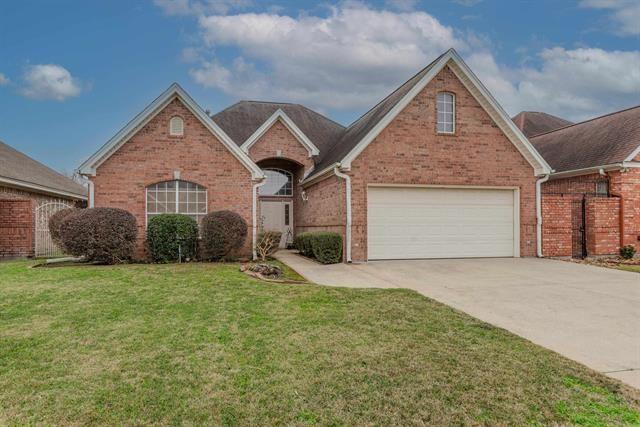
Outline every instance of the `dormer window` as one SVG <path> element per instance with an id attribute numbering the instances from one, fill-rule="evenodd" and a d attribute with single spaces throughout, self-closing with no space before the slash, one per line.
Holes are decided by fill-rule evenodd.
<path id="1" fill-rule="evenodd" d="M 169 123 L 170 131 L 170 135 L 173 136 L 183 136 L 184 132 L 184 123 L 182 118 L 177 116 L 171 118 Z"/>
<path id="2" fill-rule="evenodd" d="M 437 133 L 452 134 L 455 132 L 455 94 L 448 92 L 441 92 L 437 94 Z"/>

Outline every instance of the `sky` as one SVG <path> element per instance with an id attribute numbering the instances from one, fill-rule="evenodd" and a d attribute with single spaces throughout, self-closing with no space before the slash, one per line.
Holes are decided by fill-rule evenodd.
<path id="1" fill-rule="evenodd" d="M 174 81 L 183 86 L 203 108 L 216 112 L 241 99 L 302 103 L 346 126 L 447 49 L 455 48 L 511 116 L 523 110 L 548 112 L 575 122 L 640 104 L 640 0 L 383 0 L 373 1 L 151 0 L 70 1 L 22 0 L 18 2 L 3 1 L 0 5 L 0 140 L 61 172 L 70 173 Z"/>

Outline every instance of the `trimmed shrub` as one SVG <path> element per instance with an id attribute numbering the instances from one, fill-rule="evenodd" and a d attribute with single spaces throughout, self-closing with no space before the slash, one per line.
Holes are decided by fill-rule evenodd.
<path id="1" fill-rule="evenodd" d="M 60 248 L 64 250 L 64 248 L 60 233 L 60 228 L 63 222 L 70 214 L 71 214 L 78 210 L 74 208 L 65 208 L 60 210 L 59 210 L 50 216 L 48 222 L 48 227 L 51 238 L 54 244 Z"/>
<path id="2" fill-rule="evenodd" d="M 196 221 L 192 218 L 188 216 L 179 214 L 163 214 L 152 217 L 148 222 L 146 236 L 146 245 L 150 256 L 153 261 L 163 263 L 177 261 L 181 255 L 181 259 L 191 259 L 195 258 L 198 244 L 198 226 Z"/>
<path id="3" fill-rule="evenodd" d="M 279 248 L 279 244 L 282 236 L 282 232 L 272 231 L 261 231 L 257 237 L 256 246 L 256 252 L 260 259 L 264 261 L 267 257 L 271 255 Z"/>
<path id="4" fill-rule="evenodd" d="M 303 255 L 309 257 L 313 257 L 313 250 L 311 244 L 312 236 L 312 232 L 305 232 L 298 234 L 294 240 L 294 245 L 299 252 Z"/>
<path id="5" fill-rule="evenodd" d="M 132 214 L 124 210 L 115 208 L 93 208 L 78 210 L 65 218 L 60 227 L 60 234 L 63 245 L 66 251 L 75 256 L 83 256 L 89 261 L 110 264 L 120 263 L 131 259 L 134 252 L 137 233 L 136 219 Z"/>
<path id="6" fill-rule="evenodd" d="M 247 234 L 247 223 L 239 214 L 226 210 L 208 213 L 202 220 L 202 246 L 204 258 L 211 260 L 221 260 L 226 258 L 242 247 L 245 242 Z"/>
<path id="7" fill-rule="evenodd" d="M 622 258 L 627 259 L 631 259 L 635 256 L 636 252 L 636 249 L 631 245 L 626 245 L 620 248 L 620 254 Z"/>
<path id="8" fill-rule="evenodd" d="M 295 245 L 302 255 L 313 258 L 324 264 L 339 263 L 342 258 L 342 238 L 339 233 L 331 232 L 305 232 L 299 234 L 295 239 Z"/>
<path id="9" fill-rule="evenodd" d="M 340 262 L 342 257 L 342 238 L 338 233 L 332 232 L 317 232 L 312 234 L 311 244 L 313 251 L 313 256 L 320 262 L 324 264 L 331 264 Z"/>

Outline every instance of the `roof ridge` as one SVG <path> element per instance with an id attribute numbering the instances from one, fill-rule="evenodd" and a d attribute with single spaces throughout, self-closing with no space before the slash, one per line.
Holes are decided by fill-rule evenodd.
<path id="1" fill-rule="evenodd" d="M 344 130 L 346 127 L 338 122 L 314 110 L 301 104 L 296 104 L 294 105 L 298 105 L 307 110 L 318 116 L 319 116 L 339 126 Z"/>
<path id="2" fill-rule="evenodd" d="M 635 106 L 616 111 L 605 114 L 598 116 L 579 122 L 574 123 L 557 129 L 545 132 L 533 136 L 530 138 L 536 138 L 540 136 L 547 135 L 547 134 L 559 131 L 572 127 L 597 120 L 603 118 L 617 114 L 626 112 L 633 109 L 640 108 L 640 105 Z"/>
<path id="3" fill-rule="evenodd" d="M 374 110 L 381 104 L 403 87 L 410 81 L 416 77 L 434 64 L 450 51 L 446 51 L 440 55 L 435 59 L 427 65 L 414 74 L 400 85 L 372 107 L 359 117 L 346 127 L 347 131 L 356 123 L 364 117 L 370 112 Z"/>

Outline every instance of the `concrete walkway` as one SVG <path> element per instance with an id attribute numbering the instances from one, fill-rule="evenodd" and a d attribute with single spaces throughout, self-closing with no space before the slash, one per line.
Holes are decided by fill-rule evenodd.
<path id="1" fill-rule="evenodd" d="M 325 285 L 364 288 L 408 288 L 512 332 L 635 387 L 640 389 L 640 274 L 561 261 L 530 258 L 386 261 L 352 264 L 321 265 L 289 251 L 279 251 L 276 256 L 310 281 Z"/>

